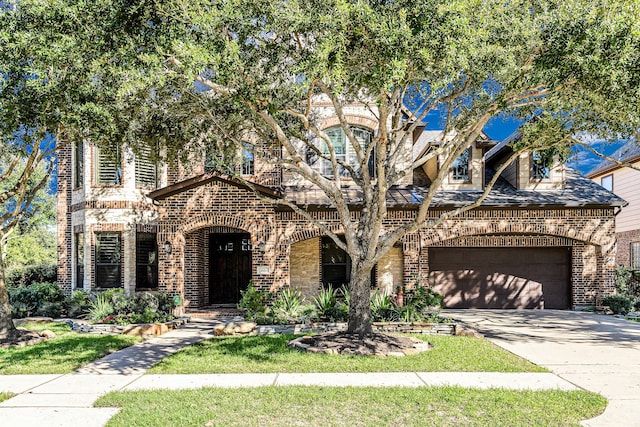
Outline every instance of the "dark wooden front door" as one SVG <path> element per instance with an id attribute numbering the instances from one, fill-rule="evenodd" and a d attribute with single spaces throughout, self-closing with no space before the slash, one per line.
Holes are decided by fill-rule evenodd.
<path id="1" fill-rule="evenodd" d="M 209 241 L 210 254 L 209 295 L 209 304 L 234 304 L 240 301 L 240 291 L 247 289 L 251 276 L 252 265 L 251 258 L 251 239 L 249 233 L 217 234 L 210 234 Z"/>

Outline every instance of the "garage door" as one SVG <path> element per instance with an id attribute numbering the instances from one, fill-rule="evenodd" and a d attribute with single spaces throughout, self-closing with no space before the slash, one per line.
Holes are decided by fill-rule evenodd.
<path id="1" fill-rule="evenodd" d="M 501 308 L 505 309 L 528 308 L 567 309 L 570 305 L 570 248 L 429 248 L 430 282 L 438 292 L 444 295 L 446 306 L 452 308 Z"/>

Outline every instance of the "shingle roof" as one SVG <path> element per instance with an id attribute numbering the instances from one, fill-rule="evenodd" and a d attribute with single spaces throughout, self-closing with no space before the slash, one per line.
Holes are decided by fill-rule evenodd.
<path id="1" fill-rule="evenodd" d="M 488 207 L 599 207 L 607 206 L 620 207 L 627 204 L 624 200 L 572 170 L 567 170 L 565 188 L 557 190 L 517 190 L 505 180 L 501 178 L 497 180 L 496 184 L 481 206 Z M 413 185 L 393 186 L 387 194 L 386 200 L 389 208 L 404 209 L 415 209 L 421 203 L 428 188 Z M 285 187 L 285 198 L 301 206 L 308 208 L 326 209 L 332 206 L 326 195 L 319 189 L 308 186 Z M 464 206 L 476 200 L 483 193 L 479 191 L 468 191 L 452 190 L 437 192 L 431 204 L 435 208 L 451 208 Z M 353 201 L 352 205 L 357 206 L 362 199 L 362 193 L 358 188 L 344 187 L 343 192 L 349 199 Z"/>
<path id="2" fill-rule="evenodd" d="M 634 140 L 625 144 L 609 156 L 613 159 L 623 162 L 634 161 L 640 158 L 640 144 Z M 596 167 L 585 175 L 590 178 L 620 167 L 618 164 L 609 160 L 602 160 Z"/>

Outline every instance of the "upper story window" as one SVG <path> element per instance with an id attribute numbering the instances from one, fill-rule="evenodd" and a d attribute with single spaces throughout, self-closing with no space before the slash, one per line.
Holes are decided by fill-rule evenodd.
<path id="1" fill-rule="evenodd" d="M 83 141 L 77 141 L 74 146 L 74 177 L 73 188 L 76 189 L 82 188 L 83 184 L 84 174 L 84 157 L 83 159 L 84 151 L 84 145 Z"/>
<path id="2" fill-rule="evenodd" d="M 105 152 L 99 148 L 96 148 L 95 173 L 95 183 L 98 185 L 108 186 L 121 185 L 123 176 L 122 165 L 120 154 L 120 150 L 117 150 L 115 154 Z"/>
<path id="3" fill-rule="evenodd" d="M 135 178 L 137 187 L 147 188 L 151 188 L 153 189 L 158 187 L 158 170 L 156 162 L 152 160 L 151 150 L 146 147 L 140 149 L 136 156 L 135 163 Z"/>
<path id="4" fill-rule="evenodd" d="M 254 153 L 250 149 L 249 144 L 243 144 L 247 148 L 243 148 L 242 157 L 242 162 L 241 171 L 242 175 L 254 175 L 255 171 L 254 157 Z"/>
<path id="5" fill-rule="evenodd" d="M 534 151 L 531 156 L 531 180 L 546 180 L 550 178 L 550 163 L 549 158 L 542 153 Z"/>
<path id="6" fill-rule="evenodd" d="M 325 131 L 331 142 L 335 155 L 337 161 L 345 163 L 352 167 L 358 173 L 360 168 L 356 152 L 350 144 L 344 131 L 339 125 L 325 130 Z M 355 138 L 362 148 L 366 149 L 371 144 L 373 137 L 373 132 L 368 129 L 360 127 L 352 127 L 351 130 Z M 321 170 L 324 176 L 334 176 L 333 168 L 330 160 L 323 159 L 321 166 Z M 375 152 L 372 152 L 368 164 L 368 170 L 371 177 L 375 177 Z M 339 166 L 339 172 L 341 177 L 350 177 L 349 171 L 343 167 Z M 325 155 L 329 156 L 329 149 L 326 144 L 322 144 L 321 150 Z"/>
<path id="7" fill-rule="evenodd" d="M 611 174 L 609 175 L 603 176 L 601 179 L 601 186 L 605 188 L 607 190 L 613 192 L 613 175 Z"/>
<path id="8" fill-rule="evenodd" d="M 461 182 L 471 182 L 470 168 L 471 152 L 471 147 L 462 153 L 454 162 L 452 166 L 451 173 L 451 180 Z"/>

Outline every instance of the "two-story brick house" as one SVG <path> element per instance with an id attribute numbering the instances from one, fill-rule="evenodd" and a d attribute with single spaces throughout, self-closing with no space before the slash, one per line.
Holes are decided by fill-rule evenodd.
<path id="1" fill-rule="evenodd" d="M 626 167 L 610 161 L 604 160 L 591 171 L 586 176 L 627 201 L 628 205 L 622 208 L 621 212 L 616 217 L 616 224 L 615 228 L 617 241 L 616 264 L 640 270 L 640 170 Z M 640 145 L 635 141 L 629 141 L 610 156 L 618 161 L 632 165 L 636 168 L 640 168 Z"/>
<path id="2" fill-rule="evenodd" d="M 59 283 L 65 290 L 122 287 L 128 292 L 160 289 L 183 296 L 187 308 L 219 304 L 235 304 L 250 280 L 259 288 L 275 291 L 288 285 L 311 297 L 323 286 L 349 282 L 349 257 L 313 224 L 291 210 L 268 201 L 283 198 L 301 206 L 338 233 L 342 232 L 335 211 L 322 191 L 247 152 L 237 170 L 243 179 L 206 169 L 204 160 L 189 168 L 157 167 L 144 156 L 137 158 L 125 146 L 119 156 L 106 157 L 94 145 L 80 143 L 60 152 L 58 218 L 59 246 Z M 534 152 L 521 155 L 504 171 L 483 206 L 407 236 L 378 263 L 372 275 L 374 286 L 389 294 L 403 286 L 410 288 L 417 281 L 429 284 L 445 295 L 445 302 L 452 307 L 507 308 L 576 308 L 595 305 L 602 296 L 612 293 L 615 250 L 614 214 L 624 201 L 560 164 L 548 164 Z M 496 165 L 511 152 L 508 139 L 499 144 L 483 136 L 457 159 L 431 205 L 429 219 L 434 219 L 446 210 L 469 203 L 479 196 Z M 442 161 L 436 156 L 415 169 L 387 193 L 388 215 L 383 226 L 391 227 L 415 216 L 416 210 Z M 441 132 L 418 129 L 404 147 L 404 168 L 448 137 Z M 356 137 L 365 140 L 376 132 L 379 124 L 369 110 L 354 105 L 346 114 Z M 347 163 L 351 152 L 336 118 L 327 110 L 321 125 L 336 147 Z M 344 192 L 353 192 L 356 206 L 357 190 L 346 185 Z M 326 166 L 320 161 L 315 164 L 319 171 Z"/>

